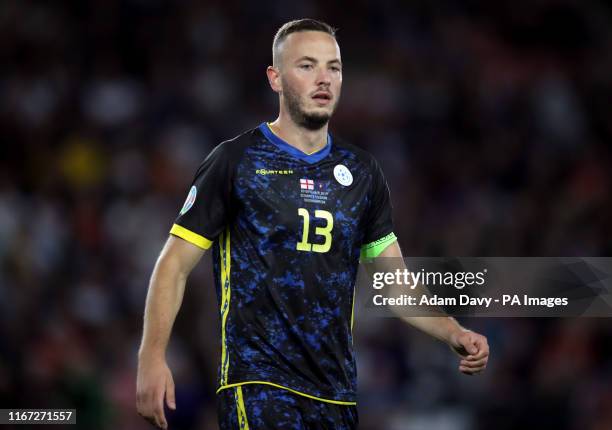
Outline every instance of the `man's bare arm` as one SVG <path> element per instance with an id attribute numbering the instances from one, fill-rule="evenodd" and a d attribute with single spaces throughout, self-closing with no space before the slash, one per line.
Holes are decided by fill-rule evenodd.
<path id="1" fill-rule="evenodd" d="M 151 277 L 145 308 L 143 337 L 139 353 L 139 357 L 144 354 L 159 357 L 164 357 L 173 324 L 182 302 L 186 280 L 192 270 L 204 254 L 204 250 L 182 239 L 170 235 L 158 258 Z"/>
<path id="2" fill-rule="evenodd" d="M 174 384 L 170 370 L 167 365 L 165 357 L 167 347 L 174 322 L 182 302 L 186 281 L 190 273 L 206 251 L 180 238 L 170 236 L 160 254 L 151 277 L 145 306 L 143 336 L 138 356 L 137 399 L 137 409 L 139 414 L 159 428 L 167 429 L 163 405 L 165 397 L 168 407 L 175 410 Z"/>
<path id="3" fill-rule="evenodd" d="M 485 337 L 462 327 L 454 318 L 449 316 L 413 317 L 399 316 L 403 321 L 438 339 L 447 343 L 462 359 L 459 365 L 459 370 L 466 374 L 473 374 L 481 372 L 486 366 L 489 354 L 489 347 Z M 366 266 L 369 272 L 382 271 L 394 272 L 398 268 L 402 270 L 406 268 L 403 262 L 401 250 L 397 241 L 385 248 L 374 261 Z"/>

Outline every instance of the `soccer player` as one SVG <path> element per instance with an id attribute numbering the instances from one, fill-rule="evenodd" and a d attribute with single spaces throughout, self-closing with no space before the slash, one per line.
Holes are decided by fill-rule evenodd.
<path id="1" fill-rule="evenodd" d="M 371 155 L 328 134 L 328 123 L 341 97 L 342 63 L 334 28 L 320 21 L 304 19 L 287 23 L 280 28 L 273 41 L 273 65 L 266 69 L 270 86 L 279 96 L 279 116 L 272 122 L 266 122 L 216 147 L 201 164 L 152 274 L 145 309 L 143 338 L 139 353 L 137 388 L 137 409 L 141 415 L 160 428 L 168 428 L 163 405 L 176 409 L 173 379 L 164 357 L 171 329 L 182 300 L 186 279 L 205 251 L 212 248 L 215 284 L 220 306 L 221 336 L 221 357 L 218 376 L 217 407 L 220 429 L 353 429 L 357 427 L 355 359 L 352 338 L 354 287 L 359 258 L 402 257 L 393 229 L 389 191 L 381 169 Z M 459 370 L 470 375 L 484 370 L 489 352 L 485 337 L 464 329 L 450 317 L 404 318 L 409 323 L 447 343 L 461 356 Z"/>

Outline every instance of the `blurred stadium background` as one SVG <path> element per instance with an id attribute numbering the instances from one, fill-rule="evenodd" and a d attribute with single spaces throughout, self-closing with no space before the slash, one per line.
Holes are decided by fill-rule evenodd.
<path id="1" fill-rule="evenodd" d="M 608 2 L 571 0 L 497 1 L 282 1 L 132 0 L 62 1 L 5 0 L 0 3 L 0 403 L 1 407 L 77 407 L 79 429 L 150 429 L 135 413 L 135 369 L 145 295 L 149 274 L 198 164 L 216 144 L 277 115 L 277 101 L 265 79 L 274 32 L 285 21 L 300 17 L 320 18 L 336 26 L 345 64 L 343 96 L 330 130 L 373 152 L 382 164 L 391 187 L 397 233 L 406 256 L 603 256 L 612 254 L 612 10 Z M 391 319 L 362 324 L 356 323 L 360 387 L 359 404 L 362 430 L 612 429 L 612 326 L 607 319 L 471 319 L 462 322 L 488 336 L 493 350 L 489 370 L 479 377 L 460 376 L 449 348 Z M 218 321 L 209 258 L 192 274 L 168 354 L 177 386 L 178 410 L 170 416 L 171 429 L 215 429 L 215 379 L 218 356 Z"/>

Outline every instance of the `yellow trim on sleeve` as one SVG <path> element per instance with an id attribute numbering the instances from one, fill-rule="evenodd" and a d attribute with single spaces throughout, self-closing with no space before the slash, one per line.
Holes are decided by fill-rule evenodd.
<path id="1" fill-rule="evenodd" d="M 216 394 L 225 389 L 236 387 L 249 384 L 260 384 L 269 385 L 278 388 L 286 390 L 298 395 L 308 398 L 320 401 L 334 404 L 345 405 L 356 405 L 356 402 L 352 402 L 340 401 L 322 398 L 307 394 L 287 387 L 266 381 L 261 381 L 257 380 L 255 381 L 248 381 L 230 384 L 221 386 L 217 389 Z"/>
<path id="2" fill-rule="evenodd" d="M 378 257 L 390 244 L 397 240 L 396 235 L 392 232 L 387 235 L 375 241 L 368 244 L 363 245 L 361 248 L 360 260 L 364 260 L 371 259 Z"/>
<path id="3" fill-rule="evenodd" d="M 246 413 L 246 409 L 244 403 L 243 395 L 241 386 L 237 386 L 235 389 L 235 397 L 237 409 L 237 413 L 238 419 L 239 429 L 244 430 L 249 430 L 249 427 Z"/>
<path id="4" fill-rule="evenodd" d="M 173 225 L 170 231 L 170 234 L 181 238 L 205 250 L 209 249 L 212 244 L 212 241 L 177 224 L 173 224 Z"/>

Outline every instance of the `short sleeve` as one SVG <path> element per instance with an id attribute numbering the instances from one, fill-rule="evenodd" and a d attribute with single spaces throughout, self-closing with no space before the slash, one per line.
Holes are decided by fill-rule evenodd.
<path id="1" fill-rule="evenodd" d="M 397 239 L 393 231 L 392 208 L 389 189 L 388 185 L 381 168 L 376 161 L 372 158 L 371 165 L 371 171 L 370 204 L 366 215 L 365 230 L 361 253 L 361 258 L 374 258 L 391 243 Z"/>
<path id="2" fill-rule="evenodd" d="M 208 249 L 212 243 L 223 230 L 228 221 L 230 202 L 232 175 L 228 149 L 225 142 L 219 145 L 211 152 L 198 169 L 190 188 L 184 204 L 170 231 L 170 233 L 204 249 Z"/>

